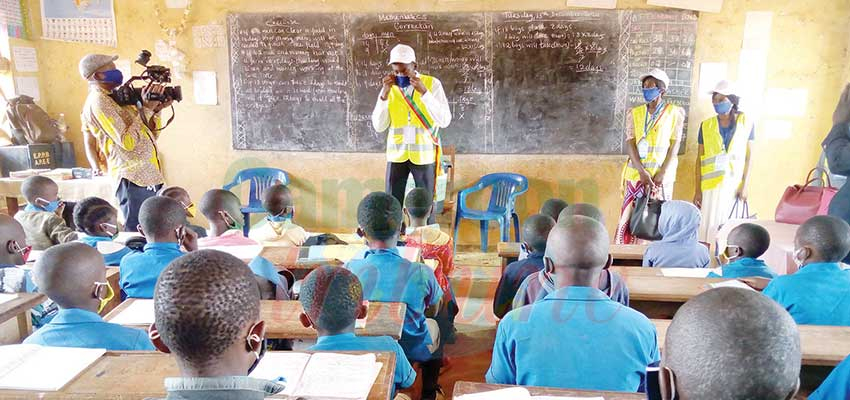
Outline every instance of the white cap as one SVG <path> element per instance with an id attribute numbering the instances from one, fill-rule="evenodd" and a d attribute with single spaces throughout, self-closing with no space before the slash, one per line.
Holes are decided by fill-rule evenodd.
<path id="1" fill-rule="evenodd" d="M 647 74 L 641 75 L 640 80 L 642 83 L 647 77 L 652 77 L 664 83 L 665 86 L 668 90 L 670 86 L 670 79 L 668 75 L 662 69 L 655 68 L 651 70 Z"/>
<path id="2" fill-rule="evenodd" d="M 391 50 L 390 55 L 390 59 L 389 64 L 397 63 L 408 64 L 416 62 L 415 52 L 413 48 L 407 45 L 402 44 L 398 44 Z"/>
<path id="3" fill-rule="evenodd" d="M 731 82 L 726 80 L 721 80 L 716 84 L 715 88 L 707 93 L 711 95 L 716 93 L 724 96 L 735 95 L 736 91 L 735 85 Z"/>

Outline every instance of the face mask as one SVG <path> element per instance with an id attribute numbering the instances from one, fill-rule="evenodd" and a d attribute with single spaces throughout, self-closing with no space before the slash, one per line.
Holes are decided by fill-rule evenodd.
<path id="1" fill-rule="evenodd" d="M 117 85 L 121 85 L 123 82 L 123 74 L 119 69 L 115 69 L 102 72 L 104 76 L 102 82 L 107 83 L 111 83 Z"/>
<path id="2" fill-rule="evenodd" d="M 656 87 L 657 88 L 644 88 L 643 91 L 643 95 L 646 102 L 651 102 L 659 97 L 661 93 L 660 89 Z"/>
<path id="3" fill-rule="evenodd" d="M 222 211 L 220 212 L 229 230 L 238 230 L 242 228 L 242 225 L 227 212 L 226 211 Z"/>
<path id="4" fill-rule="evenodd" d="M 195 204 L 193 203 L 188 204 L 190 205 L 184 205 L 181 201 L 180 205 L 181 204 L 186 212 L 188 217 L 192 218 L 195 217 L 195 216 L 197 212 L 197 208 Z"/>
<path id="5" fill-rule="evenodd" d="M 256 358 L 255 360 L 249 368 L 247 374 L 250 375 L 253 371 L 259 364 L 261 360 L 264 356 L 266 352 L 267 342 L 266 338 L 261 338 L 255 334 L 250 334 L 246 339 L 246 346 L 249 351 L 253 352 Z M 253 343 L 260 342 L 260 347 L 258 351 L 253 350 Z M 253 331 L 255 325 L 250 329 Z"/>
<path id="6" fill-rule="evenodd" d="M 119 235 L 119 230 L 117 225 L 115 225 L 107 223 L 102 223 L 101 225 L 100 223 L 101 230 L 108 235 L 113 240 L 117 239 Z"/>
<path id="7" fill-rule="evenodd" d="M 24 264 L 26 264 L 30 255 L 32 250 L 32 246 L 28 246 L 21 248 L 17 242 L 13 240 L 13 247 L 12 245 L 13 250 L 20 254 Z"/>
<path id="8" fill-rule="evenodd" d="M 718 257 L 720 265 L 727 265 L 736 260 L 741 256 L 730 256 L 730 251 L 735 249 L 740 250 L 740 247 L 735 245 L 727 245 L 726 249 Z"/>
<path id="9" fill-rule="evenodd" d="M 804 248 L 800 248 L 802 249 L 795 250 L 793 254 L 793 260 L 796 265 L 798 268 L 802 267 L 805 262 L 805 259 L 800 260 L 799 257 L 800 257 L 800 253 L 804 250 Z"/>
<path id="10" fill-rule="evenodd" d="M 40 197 L 36 199 L 37 204 L 41 202 L 46 203 L 48 203 L 47 204 L 43 206 L 39 206 L 45 211 L 50 212 L 54 212 L 60 207 L 61 203 L 62 203 L 60 198 L 54 201 L 48 201 Z"/>
<path id="11" fill-rule="evenodd" d="M 410 77 L 406 76 L 398 76 L 398 75 L 395 77 L 396 85 L 403 89 L 409 86 L 410 84 Z"/>
<path id="12" fill-rule="evenodd" d="M 278 214 L 276 215 L 270 215 L 267 217 L 268 221 L 273 222 L 284 222 L 293 218 L 294 212 L 294 207 L 287 207 Z"/>
<path id="13" fill-rule="evenodd" d="M 733 106 L 733 103 L 727 99 L 727 100 L 724 101 L 719 103 L 714 104 L 714 108 L 715 110 L 718 115 L 724 115 L 730 112 Z"/>
<path id="14" fill-rule="evenodd" d="M 98 299 L 100 302 L 98 310 L 99 314 L 114 297 L 114 292 L 112 288 L 108 283 L 104 282 L 95 282 L 94 293 L 94 297 Z M 106 295 L 102 297 L 101 294 L 103 292 L 103 288 L 106 288 Z"/>

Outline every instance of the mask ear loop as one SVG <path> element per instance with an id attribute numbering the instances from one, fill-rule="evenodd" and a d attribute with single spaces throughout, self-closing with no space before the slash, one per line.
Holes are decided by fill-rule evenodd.
<path id="1" fill-rule="evenodd" d="M 250 334 L 246 339 L 246 341 L 249 351 L 253 352 L 257 360 L 261 359 L 260 358 L 260 353 L 259 351 L 254 349 L 254 346 L 252 342 L 257 342 L 258 344 L 262 343 L 262 339 L 259 335 L 255 334 Z"/>
<path id="2" fill-rule="evenodd" d="M 154 328 L 154 324 L 150 324 L 148 331 L 148 336 L 151 341 L 156 340 L 161 338 L 161 337 L 157 329 Z"/>

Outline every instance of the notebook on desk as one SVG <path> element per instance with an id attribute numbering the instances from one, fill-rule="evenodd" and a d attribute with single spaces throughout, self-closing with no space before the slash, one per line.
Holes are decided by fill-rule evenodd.
<path id="1" fill-rule="evenodd" d="M 354 400 L 366 399 L 382 368 L 382 363 L 376 361 L 375 354 L 354 355 L 333 353 L 315 353 L 276 352 L 267 353 L 250 376 L 256 378 L 280 382 L 285 384 L 284 394 L 293 398 Z"/>
<path id="2" fill-rule="evenodd" d="M 106 349 L 96 349 L 61 347 L 50 347 L 26 344 L 0 346 L 0 389 L 17 390 L 50 391 L 56 391 L 60 390 L 105 353 Z"/>
<path id="3" fill-rule="evenodd" d="M 490 391 L 459 396 L 456 397 L 457 400 L 604 400 L 604 397 L 582 397 L 560 396 L 532 396 L 526 388 L 522 387 L 511 387 L 509 388 L 501 389 Z"/>

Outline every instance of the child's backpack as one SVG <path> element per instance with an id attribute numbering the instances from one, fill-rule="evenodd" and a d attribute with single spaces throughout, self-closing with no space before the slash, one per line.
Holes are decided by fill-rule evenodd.
<path id="1" fill-rule="evenodd" d="M 34 101 L 32 97 L 22 95 L 7 101 L 6 117 L 11 127 L 11 135 L 12 142 L 16 145 L 21 145 L 41 143 L 54 143 L 63 141 L 63 131 L 58 121 L 52 118 L 39 106 Z"/>

